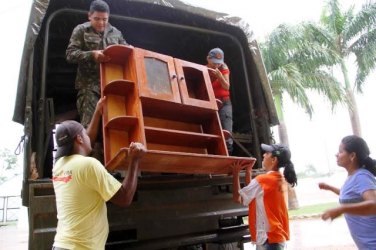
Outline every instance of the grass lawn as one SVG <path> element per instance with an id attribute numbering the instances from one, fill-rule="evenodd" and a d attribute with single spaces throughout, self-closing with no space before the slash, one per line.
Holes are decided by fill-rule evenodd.
<path id="1" fill-rule="evenodd" d="M 336 207 L 338 204 L 338 202 L 330 202 L 332 203 L 327 203 L 311 205 L 307 206 L 300 207 L 299 209 L 293 210 L 289 210 L 289 218 L 291 219 L 296 217 L 305 216 L 315 215 L 320 214 L 327 209 L 330 208 Z"/>
<path id="2" fill-rule="evenodd" d="M 338 206 L 338 202 L 333 202 L 329 203 L 325 203 L 312 205 L 300 207 L 299 209 L 293 210 L 289 210 L 289 219 L 296 219 L 306 217 L 321 216 L 322 213 L 327 209 L 332 208 Z M 243 222 L 244 224 L 248 224 L 248 216 L 244 216 L 246 217 L 243 217 Z"/>

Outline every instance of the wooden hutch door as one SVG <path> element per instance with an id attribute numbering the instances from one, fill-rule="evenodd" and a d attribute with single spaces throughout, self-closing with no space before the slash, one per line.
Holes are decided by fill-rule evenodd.
<path id="1" fill-rule="evenodd" d="M 135 49 L 136 55 L 137 73 L 139 80 L 140 97 L 141 96 L 178 103 L 181 103 L 174 62 L 172 57 L 154 52 L 137 48 Z"/>
<path id="2" fill-rule="evenodd" d="M 211 83 L 209 74 L 206 66 L 190 62 L 175 58 L 174 60 L 177 73 L 181 99 L 183 104 L 188 105 L 201 107 L 210 109 L 217 110 L 217 106 L 215 97 L 213 89 Z"/>

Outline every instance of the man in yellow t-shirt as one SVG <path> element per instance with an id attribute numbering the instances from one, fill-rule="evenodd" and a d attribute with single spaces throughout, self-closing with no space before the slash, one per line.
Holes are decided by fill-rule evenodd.
<path id="1" fill-rule="evenodd" d="M 88 156 L 92 150 L 90 138 L 84 127 L 76 121 L 69 120 L 61 123 L 57 128 L 55 136 L 58 147 L 55 156 L 57 160 L 53 168 L 52 179 L 56 197 L 57 213 L 58 223 L 54 242 L 53 249 L 104 249 L 109 230 L 107 215 L 106 201 L 110 201 L 115 204 L 124 207 L 129 205 L 132 201 L 136 189 L 138 173 L 138 164 L 139 160 L 146 151 L 145 147 L 140 143 L 131 143 L 129 147 L 129 156 L 131 159 L 127 174 L 122 183 L 118 182 L 112 175 L 108 173 L 104 166 L 96 159 Z"/>

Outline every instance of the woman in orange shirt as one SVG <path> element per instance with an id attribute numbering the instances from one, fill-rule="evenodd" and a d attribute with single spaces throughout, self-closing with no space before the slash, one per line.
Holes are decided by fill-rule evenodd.
<path id="1" fill-rule="evenodd" d="M 249 227 L 252 241 L 256 243 L 258 250 L 282 250 L 285 246 L 285 242 L 289 240 L 289 227 L 288 212 L 284 195 L 283 188 L 285 180 L 293 186 L 297 185 L 297 179 L 293 164 L 290 159 L 291 153 L 288 147 L 280 144 L 275 144 L 271 145 L 261 144 L 261 147 L 264 152 L 262 165 L 266 173 L 257 176 L 245 187 L 240 190 L 239 172 L 243 167 L 241 162 L 234 164 L 233 168 L 234 188 L 234 199 L 244 205 L 249 205 Z M 284 168 L 283 175 L 279 171 L 280 168 Z"/>

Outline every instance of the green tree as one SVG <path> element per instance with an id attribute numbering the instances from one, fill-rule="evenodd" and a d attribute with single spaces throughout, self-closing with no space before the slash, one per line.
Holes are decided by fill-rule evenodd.
<path id="1" fill-rule="evenodd" d="M 280 143 L 289 144 L 286 125 L 283 114 L 283 94 L 285 93 L 296 103 L 305 110 L 307 114 L 311 117 L 313 112 L 313 107 L 307 94 L 307 91 L 315 91 L 326 97 L 330 102 L 333 108 L 335 105 L 343 100 L 344 93 L 338 81 L 332 75 L 328 68 L 339 61 L 337 55 L 331 49 L 309 39 L 305 30 L 305 26 L 301 24 L 294 26 L 280 25 L 273 31 L 265 42 L 261 44 L 261 51 L 271 87 L 280 123 L 278 127 Z M 289 209 L 296 209 L 298 205 L 295 193 L 289 188 Z"/>
<path id="2" fill-rule="evenodd" d="M 0 150 L 0 184 L 4 183 L 4 182 L 10 178 L 15 175 L 17 175 L 16 169 L 18 165 L 18 160 L 17 156 L 8 149 L 4 148 Z"/>
<path id="3" fill-rule="evenodd" d="M 306 25 L 307 36 L 312 40 L 318 43 L 336 53 L 339 60 L 338 64 L 343 76 L 343 80 L 342 85 L 345 90 L 348 101 L 347 106 L 350 117 L 353 133 L 360 136 L 361 130 L 357 105 L 354 95 L 354 90 L 361 92 L 363 84 L 371 71 L 375 68 L 376 58 L 376 3 L 368 2 L 362 6 L 358 13 L 354 13 L 354 6 L 345 11 L 341 11 L 340 5 L 338 0 L 329 0 L 323 11 L 319 25 L 313 23 Z M 356 74 L 356 78 L 352 84 L 350 81 L 348 71 L 348 60 L 351 56 L 355 56 L 356 66 L 357 70 Z"/>
<path id="4" fill-rule="evenodd" d="M 314 109 L 307 94 L 310 91 L 315 91 L 327 98 L 331 104 L 333 109 L 337 103 L 344 101 L 344 92 L 336 78 L 334 78 L 329 70 L 331 66 L 339 61 L 337 55 L 330 49 L 308 39 L 305 30 L 305 26 L 301 24 L 294 26 L 280 25 L 273 31 L 265 42 L 261 44 L 261 51 L 274 98 L 277 111 L 280 122 L 279 129 L 280 141 L 288 145 L 288 139 L 283 112 L 283 94 L 285 93 L 296 103 L 311 117 Z"/>

